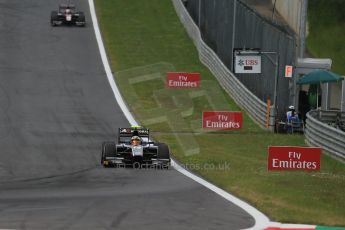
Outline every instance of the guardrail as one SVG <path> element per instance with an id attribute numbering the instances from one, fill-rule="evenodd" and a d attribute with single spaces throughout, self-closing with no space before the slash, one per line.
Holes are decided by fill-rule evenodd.
<path id="1" fill-rule="evenodd" d="M 305 132 L 305 136 L 308 142 L 312 145 L 320 147 L 340 158 L 345 159 L 345 132 L 335 128 L 336 117 L 339 111 L 332 111 L 314 110 L 307 113 L 306 127 Z M 345 112 L 341 113 L 341 119 L 343 123 L 345 119 Z"/>
<path id="2" fill-rule="evenodd" d="M 267 105 L 263 102 L 245 87 L 224 64 L 213 50 L 202 40 L 200 32 L 198 26 L 196 25 L 184 6 L 181 0 L 172 0 L 173 4 L 178 15 L 188 34 L 193 41 L 199 53 L 199 57 L 201 62 L 209 68 L 209 69 L 221 84 L 221 85 L 230 96 L 235 100 L 238 105 L 248 112 L 251 117 L 260 125 L 264 127 L 266 123 L 266 115 Z M 270 122 L 270 127 L 272 131 L 274 127 L 274 118 L 271 117 Z M 271 115 L 273 111 L 271 108 Z"/>

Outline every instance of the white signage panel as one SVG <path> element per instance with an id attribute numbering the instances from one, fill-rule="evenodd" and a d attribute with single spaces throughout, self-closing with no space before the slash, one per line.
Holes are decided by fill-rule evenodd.
<path id="1" fill-rule="evenodd" d="M 256 74 L 261 73 L 261 56 L 259 55 L 245 55 L 241 54 L 243 55 L 235 55 L 235 73 L 251 73 Z"/>

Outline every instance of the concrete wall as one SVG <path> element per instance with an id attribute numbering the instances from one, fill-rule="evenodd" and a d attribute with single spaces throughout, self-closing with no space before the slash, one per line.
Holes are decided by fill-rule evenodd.
<path id="1" fill-rule="evenodd" d="M 341 109 L 341 102 L 342 88 L 342 84 L 340 83 L 330 83 L 330 109 Z"/>
<path id="2" fill-rule="evenodd" d="M 303 0 L 272 0 L 272 4 L 274 4 L 275 2 L 276 9 L 279 13 L 287 22 L 294 31 L 299 35 L 300 21 L 300 16 Z"/>

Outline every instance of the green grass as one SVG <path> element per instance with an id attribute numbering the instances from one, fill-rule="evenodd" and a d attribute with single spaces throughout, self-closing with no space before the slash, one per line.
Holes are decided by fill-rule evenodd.
<path id="1" fill-rule="evenodd" d="M 345 39 L 345 1 L 341 0 L 311 0 L 309 3 L 308 12 L 309 34 L 307 40 L 307 49 L 314 57 L 331 58 L 333 62 L 332 65 L 332 70 L 341 75 L 345 75 L 345 47 L 344 43 Z"/>
<path id="2" fill-rule="evenodd" d="M 122 93 L 136 118 L 152 130 L 155 139 L 168 143 L 176 159 L 220 187 L 251 203 L 276 221 L 328 225 L 345 225 L 345 189 L 345 166 L 325 155 L 322 158 L 322 171 L 313 173 L 299 172 L 267 172 L 267 146 L 272 145 L 286 145 L 305 146 L 303 136 L 299 135 L 283 135 L 273 134 L 261 129 L 244 113 L 244 128 L 239 131 L 206 132 L 200 129 L 202 111 L 211 110 L 221 110 L 240 111 L 241 109 L 226 95 L 208 69 L 200 63 L 196 50 L 177 17 L 170 0 L 133 0 L 129 1 L 121 0 L 112 1 L 106 0 L 96 0 L 97 13 L 107 50 L 113 70 L 117 71 L 115 75 Z M 171 90 L 165 88 L 164 83 L 165 73 L 169 71 L 177 71 L 200 72 L 203 80 L 201 89 L 196 90 Z"/>

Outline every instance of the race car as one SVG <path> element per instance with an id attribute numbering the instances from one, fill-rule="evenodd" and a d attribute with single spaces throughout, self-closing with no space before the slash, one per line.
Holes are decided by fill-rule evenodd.
<path id="1" fill-rule="evenodd" d="M 169 149 L 167 145 L 163 143 L 157 143 L 150 141 L 149 133 L 149 129 L 142 128 L 138 126 L 134 126 L 130 128 L 119 128 L 118 133 L 118 139 L 117 143 L 113 142 L 103 142 L 102 146 L 101 163 L 104 167 L 115 166 L 125 166 L 129 165 L 136 166 L 150 166 L 169 167 L 170 163 L 170 153 Z"/>
<path id="2" fill-rule="evenodd" d="M 52 26 L 56 26 L 64 24 L 68 25 L 85 26 L 86 21 L 85 20 L 85 16 L 83 12 L 76 12 L 75 7 L 74 5 L 68 4 L 60 4 L 59 6 L 59 10 L 57 11 L 52 11 L 51 14 L 51 19 L 50 21 Z"/>

